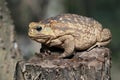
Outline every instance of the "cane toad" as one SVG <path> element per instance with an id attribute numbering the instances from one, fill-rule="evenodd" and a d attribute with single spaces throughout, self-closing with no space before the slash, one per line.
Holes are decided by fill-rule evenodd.
<path id="1" fill-rule="evenodd" d="M 72 55 L 73 51 L 76 50 L 90 50 L 96 46 L 106 46 L 109 42 L 110 44 L 111 38 L 111 34 L 110 30 L 106 28 L 102 28 L 102 25 L 98 22 L 95 20 L 91 18 L 86 17 L 74 14 L 62 14 L 55 17 L 53 17 L 43 20 L 39 22 L 31 22 L 29 25 L 29 30 L 28 34 L 30 38 L 49 47 L 56 46 L 54 47 L 63 48 L 64 50 L 64 52 L 58 57 L 60 58 L 64 58 L 69 56 Z"/>

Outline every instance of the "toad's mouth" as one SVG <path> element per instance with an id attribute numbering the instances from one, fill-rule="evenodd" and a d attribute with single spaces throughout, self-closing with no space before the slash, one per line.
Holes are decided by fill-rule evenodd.
<path id="1" fill-rule="evenodd" d="M 29 37 L 32 39 L 47 39 L 51 37 L 50 35 L 38 34 L 34 34 L 28 33 Z"/>
<path id="2" fill-rule="evenodd" d="M 50 37 L 49 35 L 37 35 L 35 36 L 29 36 L 30 38 L 35 39 L 46 39 Z"/>

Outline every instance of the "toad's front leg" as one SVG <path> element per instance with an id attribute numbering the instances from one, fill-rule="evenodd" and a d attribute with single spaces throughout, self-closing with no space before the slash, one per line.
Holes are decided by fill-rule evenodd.
<path id="1" fill-rule="evenodd" d="M 59 57 L 60 58 L 65 58 L 71 56 L 73 52 L 75 47 L 74 44 L 74 37 L 71 35 L 66 35 L 59 37 L 59 40 L 64 43 L 62 43 L 62 49 L 63 47 L 64 51 Z"/>

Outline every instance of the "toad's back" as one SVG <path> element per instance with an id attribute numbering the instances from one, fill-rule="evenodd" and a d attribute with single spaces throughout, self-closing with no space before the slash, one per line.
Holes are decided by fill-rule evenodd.
<path id="1" fill-rule="evenodd" d="M 59 16 L 49 18 L 42 21 L 41 22 L 41 23 L 46 24 L 52 23 L 51 24 L 50 28 L 51 27 L 54 29 L 52 30 L 56 30 L 56 29 L 62 32 L 62 31 L 65 32 L 71 31 L 72 33 L 72 31 L 75 32 L 73 31 L 78 32 L 81 34 L 82 33 L 97 34 L 98 33 L 99 35 L 99 31 L 103 30 L 102 29 L 102 25 L 98 22 L 91 18 L 86 17 L 74 14 L 60 14 L 62 15 L 57 15 Z"/>

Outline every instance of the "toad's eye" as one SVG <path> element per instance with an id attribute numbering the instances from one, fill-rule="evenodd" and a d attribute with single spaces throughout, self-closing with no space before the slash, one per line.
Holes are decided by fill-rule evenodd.
<path id="1" fill-rule="evenodd" d="M 37 26 L 36 29 L 37 31 L 41 31 L 42 29 L 42 27 L 41 26 Z"/>

